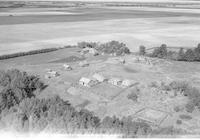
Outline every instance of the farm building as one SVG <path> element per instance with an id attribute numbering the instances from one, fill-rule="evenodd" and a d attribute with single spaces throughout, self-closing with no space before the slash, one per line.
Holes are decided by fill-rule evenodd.
<path id="1" fill-rule="evenodd" d="M 121 85 L 124 87 L 129 87 L 136 83 L 135 81 L 127 79 L 123 80 Z"/>
<path id="2" fill-rule="evenodd" d="M 70 65 L 64 64 L 63 66 L 65 70 L 72 70 L 72 67 Z"/>
<path id="3" fill-rule="evenodd" d="M 118 78 L 112 78 L 108 80 L 108 84 L 109 83 L 113 85 L 118 86 L 120 85 L 122 81 Z"/>
<path id="4" fill-rule="evenodd" d="M 97 73 L 95 73 L 92 77 L 99 82 L 103 82 L 107 79 L 105 77 Z"/>
<path id="5" fill-rule="evenodd" d="M 55 77 L 59 76 L 59 73 L 57 71 L 53 71 L 51 70 L 47 72 L 50 77 Z"/>
<path id="6" fill-rule="evenodd" d="M 92 48 L 89 48 L 88 47 L 84 48 L 81 52 L 81 54 L 89 53 L 95 55 L 93 56 L 98 55 L 98 51 L 96 49 Z"/>
<path id="7" fill-rule="evenodd" d="M 95 81 L 85 77 L 83 77 L 79 80 L 79 84 L 83 86 L 90 87 L 94 86 L 96 83 Z"/>
<path id="8" fill-rule="evenodd" d="M 78 66 L 85 67 L 89 66 L 89 63 L 86 61 L 82 61 L 78 64 L 80 65 Z"/>

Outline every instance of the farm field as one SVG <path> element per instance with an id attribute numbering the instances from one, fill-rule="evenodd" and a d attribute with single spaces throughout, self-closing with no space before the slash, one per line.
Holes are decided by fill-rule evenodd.
<path id="1" fill-rule="evenodd" d="M 133 51 L 136 51 L 139 45 L 144 45 L 147 47 L 154 47 L 164 43 L 168 44 L 170 46 L 175 46 L 194 47 L 199 41 L 197 34 L 199 34 L 200 13 L 199 9 L 176 8 L 140 7 L 142 8 L 134 7 L 111 7 L 107 6 L 103 7 L 99 6 L 94 7 L 91 6 L 87 7 L 79 7 L 57 8 L 29 8 L 9 9 L 1 11 L 0 22 L 0 55 L 5 54 L 38 49 L 42 48 L 61 47 L 61 46 L 75 44 L 80 41 L 96 41 L 105 42 L 111 40 L 118 40 L 126 43 L 129 48 Z"/>

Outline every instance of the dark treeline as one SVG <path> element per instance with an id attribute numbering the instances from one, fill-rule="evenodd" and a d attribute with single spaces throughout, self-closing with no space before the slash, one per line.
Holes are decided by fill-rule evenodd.
<path id="1" fill-rule="evenodd" d="M 33 55 L 42 53 L 46 53 L 56 51 L 62 49 L 76 47 L 83 48 L 88 47 L 93 48 L 101 52 L 108 54 L 113 54 L 115 53 L 116 55 L 129 54 L 130 52 L 130 51 L 126 45 L 117 41 L 111 41 L 106 43 L 102 43 L 90 42 L 81 42 L 76 45 L 70 45 L 58 48 L 50 48 L 35 50 L 30 51 L 26 52 L 22 52 L 11 54 L 2 55 L 0 56 L 0 60 L 3 60 L 13 58 L 24 56 Z"/>
<path id="2" fill-rule="evenodd" d="M 46 99 L 42 99 L 38 98 L 38 94 L 45 88 L 45 84 L 36 76 L 32 75 L 29 75 L 25 72 L 20 72 L 19 70 L 13 69 L 14 70 L 2 71 L 0 73 L 0 92 L 0 129 L 10 129 L 19 132 L 42 132 L 46 131 L 57 132 L 63 132 L 67 134 L 72 133 L 80 133 L 113 134 L 117 134 L 121 135 L 125 137 L 130 137 L 147 136 L 152 130 L 148 124 L 144 122 L 140 122 L 132 121 L 131 117 L 125 117 L 121 119 L 115 117 L 106 117 L 102 119 L 102 120 L 89 111 L 84 109 L 78 111 L 67 101 L 62 100 L 61 98 L 57 96 Z"/>
<path id="3" fill-rule="evenodd" d="M 64 46 L 66 47 L 54 48 L 48 48 L 44 49 L 34 50 L 26 52 L 22 52 L 11 54 L 2 55 L 0 56 L 0 60 L 3 60 L 13 58 L 19 57 L 23 56 L 32 55 L 43 53 L 46 53 L 56 51 L 60 49 L 69 48 L 74 47 L 72 46 Z"/>
<path id="4" fill-rule="evenodd" d="M 166 44 L 162 44 L 161 46 L 154 49 L 152 53 L 148 54 L 147 55 L 146 50 L 144 46 L 140 46 L 139 50 L 139 54 L 142 55 L 146 55 L 151 57 L 155 57 L 159 58 L 168 59 L 179 61 L 191 61 L 189 62 L 196 61 L 200 61 L 200 44 L 197 45 L 197 47 L 189 49 L 188 48 L 185 52 L 184 48 L 180 48 L 178 52 L 176 51 L 167 50 L 169 49 Z"/>

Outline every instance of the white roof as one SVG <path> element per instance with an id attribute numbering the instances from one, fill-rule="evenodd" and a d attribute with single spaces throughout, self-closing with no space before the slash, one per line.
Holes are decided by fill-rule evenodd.
<path id="1" fill-rule="evenodd" d="M 82 77 L 79 81 L 81 82 L 88 83 L 92 80 L 91 79 L 84 77 Z"/>
<path id="2" fill-rule="evenodd" d="M 131 80 L 127 79 L 126 79 L 122 81 L 122 85 L 130 86 L 131 85 L 135 83 Z"/>
<path id="3" fill-rule="evenodd" d="M 64 67 L 71 67 L 67 64 L 63 64 Z"/>
<path id="4" fill-rule="evenodd" d="M 122 80 L 118 78 L 112 78 L 109 80 L 119 82 Z"/>

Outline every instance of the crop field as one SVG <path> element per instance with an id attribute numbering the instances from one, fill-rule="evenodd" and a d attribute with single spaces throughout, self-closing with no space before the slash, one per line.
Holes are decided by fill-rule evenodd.
<path id="1" fill-rule="evenodd" d="M 174 47 L 193 47 L 200 41 L 198 36 L 200 29 L 199 25 L 200 23 L 200 13 L 199 9 L 182 8 L 152 7 L 124 7 L 94 6 L 96 7 L 89 6 L 87 7 L 77 7 L 55 8 L 30 8 L 2 9 L 0 15 L 0 54 L 5 54 L 38 49 L 45 48 L 60 47 L 67 45 L 75 44 L 80 41 L 98 41 L 103 42 L 111 40 L 118 40 L 126 43 L 129 48 L 133 51 L 136 51 L 139 45 L 144 45 L 148 48 L 159 46 L 160 44 L 164 43 Z"/>

